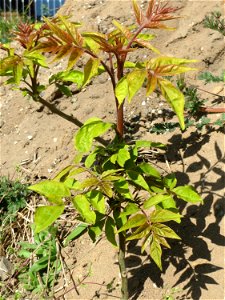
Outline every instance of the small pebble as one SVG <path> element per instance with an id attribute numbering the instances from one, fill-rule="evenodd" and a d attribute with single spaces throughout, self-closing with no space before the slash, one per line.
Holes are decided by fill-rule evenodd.
<path id="1" fill-rule="evenodd" d="M 163 112 L 160 108 L 158 111 L 159 116 L 160 115 L 164 114 L 163 113 Z"/>
<path id="2" fill-rule="evenodd" d="M 32 135 L 28 135 L 27 137 L 30 141 L 31 139 L 32 141 L 33 137 Z"/>
<path id="3" fill-rule="evenodd" d="M 144 101 L 146 100 L 142 101 L 142 106 L 145 106 L 146 105 L 146 101 Z"/>

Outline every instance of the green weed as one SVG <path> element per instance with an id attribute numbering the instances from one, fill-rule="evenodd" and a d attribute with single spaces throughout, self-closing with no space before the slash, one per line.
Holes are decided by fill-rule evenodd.
<path id="1" fill-rule="evenodd" d="M 4 176 L 0 178 L 0 225 L 2 224 L 3 220 L 8 219 L 7 223 L 14 220 L 15 218 L 16 213 L 21 209 L 23 209 L 26 205 L 26 201 L 31 193 L 28 189 L 26 184 L 22 184 L 19 180 L 14 181 Z"/>

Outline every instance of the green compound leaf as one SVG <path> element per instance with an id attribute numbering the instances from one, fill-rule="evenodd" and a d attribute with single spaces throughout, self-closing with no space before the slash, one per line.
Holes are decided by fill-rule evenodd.
<path id="1" fill-rule="evenodd" d="M 156 234 L 161 236 L 163 237 L 177 239 L 181 239 L 171 228 L 163 224 L 157 223 L 156 223 L 152 225 L 152 229 Z"/>
<path id="2" fill-rule="evenodd" d="M 97 177 L 92 177 L 88 178 L 81 182 L 79 181 L 78 185 L 75 187 L 78 188 L 82 190 L 86 188 L 88 188 L 95 187 L 99 185 L 99 181 Z"/>
<path id="3" fill-rule="evenodd" d="M 126 97 L 127 97 L 129 92 L 128 85 L 128 81 L 126 77 L 125 76 L 121 78 L 117 84 L 115 90 L 115 94 L 119 104 L 120 106 L 124 101 Z"/>
<path id="4" fill-rule="evenodd" d="M 12 70 L 16 63 L 17 64 L 20 60 L 21 59 L 17 56 L 10 56 L 5 58 L 1 60 L 0 61 L 0 76 L 7 76 L 7 71 Z"/>
<path id="5" fill-rule="evenodd" d="M 135 213 L 139 211 L 140 210 L 137 204 L 133 203 L 128 203 L 127 205 L 120 214 L 120 217 L 127 216 Z"/>
<path id="6" fill-rule="evenodd" d="M 162 251 L 160 244 L 160 241 L 157 239 L 158 238 L 153 236 L 150 246 L 150 255 L 151 257 L 159 268 L 161 271 L 162 269 L 162 265 L 161 261 Z"/>
<path id="7" fill-rule="evenodd" d="M 91 210 L 91 207 L 89 202 L 86 196 L 84 195 L 76 195 L 72 201 L 72 202 L 74 206 L 80 214 L 86 223 L 94 224 L 96 220 L 96 216 L 95 212 Z"/>
<path id="8" fill-rule="evenodd" d="M 184 107 L 185 101 L 184 96 L 179 90 L 174 87 L 170 81 L 163 79 L 158 79 L 158 84 L 163 96 L 171 106 L 176 114 L 178 118 L 180 125 L 181 129 L 183 130 L 185 129 L 184 116 Z"/>
<path id="9" fill-rule="evenodd" d="M 152 69 L 154 69 L 166 66 L 182 66 L 189 63 L 195 63 L 199 61 L 197 60 L 192 60 L 180 58 L 171 57 L 163 56 L 159 56 L 161 57 L 153 58 L 147 62 L 147 66 Z M 172 73 L 171 75 L 173 75 Z"/>
<path id="10" fill-rule="evenodd" d="M 92 143 L 94 138 L 103 134 L 113 126 L 113 124 L 111 123 L 106 123 L 101 120 L 102 119 L 96 118 L 92 118 L 87 121 L 84 124 L 78 131 L 75 137 L 75 148 L 81 152 L 87 152 L 91 149 Z"/>
<path id="11" fill-rule="evenodd" d="M 99 185 L 100 189 L 102 192 L 103 193 L 110 198 L 114 197 L 113 196 L 112 184 L 111 183 L 106 181 L 102 181 Z"/>
<path id="12" fill-rule="evenodd" d="M 141 34 L 138 34 L 137 38 L 139 38 L 145 41 L 149 41 L 154 39 L 156 36 L 152 34 L 143 33 L 139 33 Z"/>
<path id="13" fill-rule="evenodd" d="M 145 251 L 146 247 L 150 245 L 152 240 L 152 236 L 151 232 L 143 239 L 142 243 L 141 252 L 142 253 Z"/>
<path id="14" fill-rule="evenodd" d="M 72 92 L 70 90 L 66 85 L 56 84 L 56 87 L 60 90 L 62 94 L 66 95 L 67 97 L 71 97 L 72 96 Z"/>
<path id="15" fill-rule="evenodd" d="M 88 197 L 91 204 L 99 213 L 105 214 L 106 208 L 105 203 L 105 199 L 103 195 L 100 191 L 94 190 L 91 191 L 86 194 L 87 198 Z"/>
<path id="16" fill-rule="evenodd" d="M 88 227 L 88 233 L 93 242 L 97 242 L 96 241 L 98 237 L 98 236 L 102 234 L 104 225 L 105 225 L 105 216 L 97 212 L 96 213 L 96 220 L 95 224 Z"/>
<path id="17" fill-rule="evenodd" d="M 121 179 L 119 180 L 115 182 L 114 181 L 114 186 L 117 192 L 122 195 L 125 199 L 130 199 L 132 198 L 129 190 L 129 186 L 128 182 L 124 179 Z"/>
<path id="18" fill-rule="evenodd" d="M 136 184 L 140 186 L 144 189 L 148 191 L 149 191 L 149 187 L 144 178 L 139 172 L 130 170 L 128 170 L 126 171 L 130 179 Z"/>
<path id="19" fill-rule="evenodd" d="M 84 43 L 86 48 L 87 48 L 96 54 L 100 53 L 99 52 L 99 48 L 100 48 L 99 44 L 90 37 L 86 36 L 84 38 Z M 103 69 L 104 71 L 104 66 Z"/>
<path id="20" fill-rule="evenodd" d="M 149 43 L 148 41 L 138 38 L 136 38 L 134 42 L 135 43 L 136 43 L 141 46 L 150 50 L 158 54 L 160 54 L 160 51 Z"/>
<path id="21" fill-rule="evenodd" d="M 170 249 L 171 248 L 167 241 L 164 237 L 158 235 L 156 236 L 157 238 L 159 243 L 164 246 Z"/>
<path id="22" fill-rule="evenodd" d="M 26 58 L 30 60 L 43 67 L 48 68 L 48 65 L 46 61 L 46 57 L 37 51 L 32 51 L 27 53 L 23 56 Z"/>
<path id="23" fill-rule="evenodd" d="M 72 167 L 74 166 L 70 165 L 68 166 L 63 169 L 55 176 L 53 180 L 58 181 L 63 181 L 61 182 L 65 181 L 65 180 L 68 176 L 70 173 L 70 171 L 74 168 Z"/>
<path id="24" fill-rule="evenodd" d="M 118 101 L 120 105 L 124 102 L 125 99 L 128 95 L 128 101 L 130 102 L 135 95 L 142 86 L 144 82 L 146 75 L 146 70 L 144 69 L 135 69 L 126 76 L 120 79 L 120 80 L 117 84 L 115 91 L 115 94 Z"/>
<path id="25" fill-rule="evenodd" d="M 110 243 L 116 247 L 117 247 L 117 244 L 115 234 L 115 223 L 113 219 L 109 216 L 106 221 L 105 226 L 105 232 L 107 239 Z"/>
<path id="26" fill-rule="evenodd" d="M 185 186 L 180 186 L 173 189 L 172 192 L 174 192 L 178 198 L 179 198 L 187 202 L 194 203 L 203 202 L 202 198 L 200 196 L 195 190 L 192 186 L 187 185 Z"/>
<path id="27" fill-rule="evenodd" d="M 119 150 L 117 156 L 117 160 L 118 164 L 122 167 L 124 167 L 125 162 L 130 159 L 130 154 L 128 150 L 124 148 L 123 148 Z"/>
<path id="28" fill-rule="evenodd" d="M 150 221 L 153 223 L 163 222 L 174 221 L 178 223 L 182 222 L 181 221 L 182 215 L 178 214 L 180 213 L 175 213 L 171 211 L 163 209 L 159 209 L 161 210 L 155 210 L 150 216 Z"/>
<path id="29" fill-rule="evenodd" d="M 88 168 L 89 168 L 93 165 L 96 160 L 96 156 L 98 155 L 98 150 L 96 151 L 94 151 L 89 154 L 85 160 L 85 167 Z"/>
<path id="30" fill-rule="evenodd" d="M 52 180 L 46 180 L 44 181 L 34 185 L 30 186 L 29 189 L 34 191 L 46 197 L 51 202 L 57 204 L 63 204 L 62 198 L 65 197 L 70 197 L 70 191 L 69 189 L 64 183 Z"/>
<path id="31" fill-rule="evenodd" d="M 151 226 L 150 227 L 148 223 L 144 223 L 146 224 L 141 225 L 134 233 L 127 238 L 126 237 L 126 241 L 131 240 L 137 239 L 141 239 L 147 236 L 148 236 L 152 229 Z"/>
<path id="32" fill-rule="evenodd" d="M 58 205 L 56 206 L 46 206 L 38 207 L 36 210 L 34 219 L 35 227 L 35 232 L 38 233 L 45 229 L 49 226 L 63 213 L 65 205 Z"/>
<path id="33" fill-rule="evenodd" d="M 23 63 L 22 61 L 18 61 L 13 68 L 14 78 L 16 84 L 19 85 L 20 82 L 22 77 L 23 69 Z"/>
<path id="34" fill-rule="evenodd" d="M 177 183 L 177 178 L 176 180 L 175 174 L 168 174 L 170 175 L 166 175 L 163 179 L 163 183 L 165 186 L 166 187 L 170 189 L 171 190 L 175 187 Z"/>
<path id="35" fill-rule="evenodd" d="M 112 22 L 126 38 L 127 39 L 131 38 L 132 34 L 129 29 L 115 20 L 112 21 Z"/>
<path id="36" fill-rule="evenodd" d="M 73 230 L 72 231 L 66 238 L 63 242 L 63 245 L 66 246 L 67 246 L 69 242 L 75 239 L 80 236 L 80 235 L 85 233 L 87 228 L 90 225 L 83 223 L 80 224 Z"/>
<path id="37" fill-rule="evenodd" d="M 77 85 L 79 89 L 82 85 L 84 79 L 84 75 L 83 72 L 76 70 L 72 70 L 70 71 L 66 71 L 60 72 L 54 75 L 49 79 L 50 83 L 55 79 L 55 80 L 59 80 L 67 82 L 72 82 L 77 84 Z"/>
<path id="38" fill-rule="evenodd" d="M 144 209 L 148 209 L 153 206 L 157 205 L 157 204 L 167 200 L 171 200 L 172 197 L 170 195 L 158 194 L 154 196 L 153 196 L 144 202 L 144 206 L 143 204 Z"/>
<path id="39" fill-rule="evenodd" d="M 135 68 L 136 67 L 136 63 L 128 61 L 127 60 L 124 64 L 124 68 Z"/>
<path id="40" fill-rule="evenodd" d="M 146 70 L 136 69 L 135 69 L 127 75 L 128 89 L 128 100 L 130 103 L 132 99 L 142 86 L 146 77 Z"/>
<path id="41" fill-rule="evenodd" d="M 98 74 L 98 67 L 100 62 L 99 59 L 95 59 L 91 58 L 92 59 L 89 59 L 84 68 L 84 77 L 83 86 L 87 84 L 91 79 L 91 78 L 97 74 Z"/>
<path id="42" fill-rule="evenodd" d="M 160 204 L 163 209 L 170 210 L 172 208 L 174 212 L 178 210 L 177 209 L 176 203 L 172 196 L 170 197 L 172 198 L 168 198 Z"/>
<path id="43" fill-rule="evenodd" d="M 146 223 L 147 221 L 147 219 L 145 215 L 141 214 L 137 214 L 129 219 L 128 220 L 118 231 L 118 233 L 132 228 L 140 226 Z"/>
<path id="44" fill-rule="evenodd" d="M 148 163 L 144 163 L 146 162 L 139 164 L 138 166 L 146 175 L 151 176 L 157 178 L 159 178 L 160 180 L 161 176 L 158 170 L 152 166 Z"/>

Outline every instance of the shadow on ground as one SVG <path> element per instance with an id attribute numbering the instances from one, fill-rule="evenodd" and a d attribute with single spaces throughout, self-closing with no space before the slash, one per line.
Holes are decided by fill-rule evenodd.
<path id="1" fill-rule="evenodd" d="M 145 261 L 141 260 L 141 250 L 139 245 L 133 240 L 128 246 L 128 251 L 130 255 L 127 259 L 126 263 L 130 274 L 129 282 L 130 290 L 130 298 L 134 300 L 138 299 L 144 288 L 145 281 L 150 279 L 158 287 L 164 287 L 162 275 L 166 272 L 167 268 L 172 264 L 175 270 L 173 276 L 178 275 L 179 277 L 174 286 L 182 284 L 183 288 L 183 295 L 178 299 L 190 299 L 197 300 L 201 299 L 202 289 L 208 289 L 208 285 L 216 285 L 219 283 L 213 278 L 216 271 L 223 269 L 221 267 L 211 263 L 211 251 L 208 246 L 206 239 L 210 240 L 212 244 L 225 247 L 225 237 L 220 234 L 220 223 L 225 214 L 225 208 L 224 195 L 220 192 L 224 189 L 225 175 L 221 166 L 225 161 L 224 147 L 216 142 L 214 145 L 217 161 L 212 164 L 207 158 L 203 157 L 198 153 L 202 146 L 208 143 L 210 138 L 209 133 L 202 135 L 194 133 L 186 139 L 183 139 L 181 135 L 174 135 L 169 142 L 167 157 L 171 163 L 181 160 L 182 161 L 186 158 L 195 155 L 197 159 L 188 166 L 185 173 L 177 171 L 176 175 L 180 184 L 190 184 L 193 172 L 199 172 L 200 176 L 198 181 L 194 182 L 194 186 L 199 190 L 204 200 L 203 204 L 198 206 L 194 205 L 187 205 L 183 202 L 178 203 L 179 209 L 184 215 L 181 224 L 170 224 L 174 231 L 181 237 L 181 241 L 170 240 L 170 245 L 173 250 L 167 249 L 163 251 L 163 272 L 161 272 L 153 262 L 149 263 L 149 256 Z M 217 179 L 214 183 L 210 179 L 211 171 L 217 174 Z M 212 223 L 206 222 L 206 217 L 214 215 Z M 174 149 L 177 149 L 175 153 Z M 181 154 L 182 149 L 182 158 Z"/>

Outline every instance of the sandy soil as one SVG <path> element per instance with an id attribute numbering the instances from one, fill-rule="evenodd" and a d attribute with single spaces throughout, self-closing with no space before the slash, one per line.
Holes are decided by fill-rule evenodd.
<path id="1" fill-rule="evenodd" d="M 166 155 L 172 171 L 176 173 L 180 183 L 193 184 L 204 198 L 204 204 L 199 206 L 179 207 L 186 215 L 178 230 L 183 242 L 172 241 L 173 251 L 164 251 L 163 273 L 159 271 L 149 257 L 140 254 L 140 246 L 134 242 L 128 245 L 127 265 L 129 273 L 130 299 L 161 299 L 172 292 L 174 286 L 181 290 L 175 294 L 176 299 L 225 299 L 224 268 L 225 261 L 224 248 L 225 244 L 224 231 L 224 133 L 220 131 L 211 131 L 203 130 L 201 134 L 197 133 L 195 128 L 190 129 L 182 135 L 179 130 L 159 136 L 148 132 L 152 124 L 152 110 L 166 106 L 161 98 L 154 94 L 147 99 L 142 90 L 131 105 L 126 104 L 125 116 L 129 119 L 140 113 L 141 120 L 133 137 L 168 143 L 168 151 Z M 76 128 L 68 122 L 50 113 L 46 109 L 41 110 L 39 105 L 23 97 L 19 91 L 10 89 L 2 83 L 0 87 L 1 105 L 1 167 L 1 175 L 8 175 L 12 178 L 35 180 L 46 177 L 50 178 L 60 169 L 71 161 L 74 155 L 72 141 Z M 183 5 L 180 14 L 185 17 L 170 23 L 178 28 L 175 32 L 155 32 L 157 36 L 153 43 L 163 54 L 199 60 L 198 69 L 220 75 L 223 68 L 224 40 L 220 33 L 203 27 L 202 21 L 207 13 L 217 10 L 222 11 L 223 1 L 170 1 L 175 5 Z M 118 298 L 120 294 L 120 280 L 117 259 L 117 250 L 112 248 L 103 237 L 95 246 L 87 237 L 87 235 L 65 251 L 71 255 L 69 260 L 75 280 L 90 273 L 83 286 L 79 287 L 80 296 L 73 290 L 65 294 L 65 299 L 111 299 Z M 101 77 L 93 80 L 91 84 L 79 93 L 67 98 L 65 97 L 55 100 L 55 104 L 64 111 L 84 121 L 90 117 L 95 116 L 115 122 L 114 104 L 109 80 L 105 74 Z M 114 18 L 126 24 L 131 24 L 134 18 L 130 1 L 76 1 L 68 0 L 59 13 L 71 15 L 73 20 L 85 22 L 93 30 L 99 29 L 105 32 L 111 29 L 111 22 Z M 222 91 L 222 86 L 218 84 L 204 86 L 202 81 L 197 80 L 197 74 L 187 74 L 187 81 L 213 93 Z M 150 55 L 141 49 L 133 60 Z M 40 78 L 47 81 L 49 71 L 43 71 Z M 168 171 L 166 163 L 163 159 L 158 166 Z M 60 70 L 61 64 L 55 64 L 52 72 Z M 48 90 L 43 97 L 48 98 L 53 91 Z M 201 92 L 202 97 L 209 97 L 208 93 Z M 112 283 L 109 289 L 103 285 Z M 57 299 L 63 299 L 58 292 Z M 147 1 L 141 1 L 144 6 Z M 70 290 L 72 285 L 65 289 Z"/>

